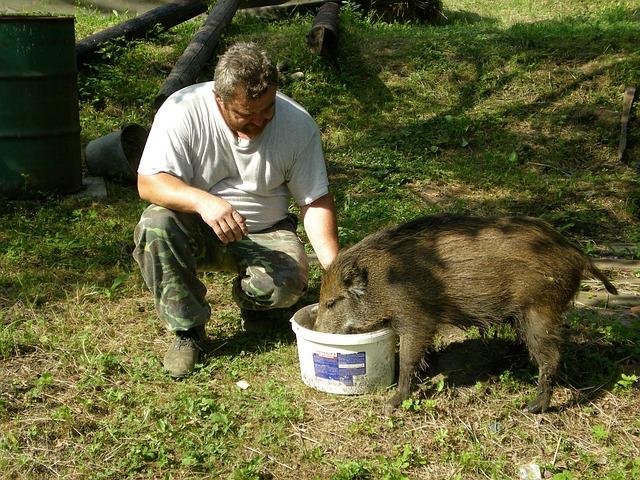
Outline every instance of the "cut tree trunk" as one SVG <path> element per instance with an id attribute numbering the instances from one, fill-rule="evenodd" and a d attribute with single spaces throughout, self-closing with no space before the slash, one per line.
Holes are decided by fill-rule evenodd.
<path id="1" fill-rule="evenodd" d="M 309 48 L 314 54 L 319 55 L 331 56 L 335 54 L 337 48 L 339 29 L 340 4 L 329 2 L 322 5 L 318 10 L 313 22 L 311 30 L 307 35 L 307 44 Z"/>

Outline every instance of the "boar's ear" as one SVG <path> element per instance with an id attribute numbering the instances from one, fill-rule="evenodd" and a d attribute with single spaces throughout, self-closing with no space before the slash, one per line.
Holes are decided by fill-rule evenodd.
<path id="1" fill-rule="evenodd" d="M 366 268 L 359 265 L 355 259 L 345 265 L 342 270 L 342 280 L 347 290 L 352 296 L 357 297 L 364 295 L 368 282 L 368 272 Z"/>

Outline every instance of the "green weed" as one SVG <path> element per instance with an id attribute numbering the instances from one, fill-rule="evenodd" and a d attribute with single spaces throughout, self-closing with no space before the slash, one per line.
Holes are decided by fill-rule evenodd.
<path id="1" fill-rule="evenodd" d="M 431 399 L 410 399 L 412 398 L 404 400 L 401 404 L 401 408 L 405 410 L 410 411 L 418 412 L 424 410 L 431 410 L 435 409 L 437 404 L 435 400 Z M 438 390 L 437 389 L 440 384 L 439 382 L 437 386 L 436 391 L 440 392 L 444 386 L 444 380 L 442 380 L 442 387 Z"/>
<path id="2" fill-rule="evenodd" d="M 618 391 L 622 391 L 629 390 L 634 386 L 638 385 L 639 380 L 638 376 L 634 374 L 628 375 L 622 373 L 619 380 L 615 384 L 614 390 Z"/>
<path id="3" fill-rule="evenodd" d="M 371 468 L 368 462 L 356 461 L 345 461 L 336 463 L 337 471 L 331 478 L 333 480 L 363 480 L 371 478 Z"/>
<path id="4" fill-rule="evenodd" d="M 594 425 L 592 428 L 592 434 L 595 439 L 601 442 L 607 440 L 609 437 L 609 432 L 606 426 L 600 425 Z"/>

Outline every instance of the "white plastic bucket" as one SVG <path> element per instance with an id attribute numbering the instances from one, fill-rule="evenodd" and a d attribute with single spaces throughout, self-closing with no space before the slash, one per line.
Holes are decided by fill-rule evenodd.
<path id="1" fill-rule="evenodd" d="M 394 331 L 388 328 L 369 333 L 357 334 L 331 334 L 318 332 L 305 327 L 312 324 L 317 312 L 317 303 L 305 307 L 296 312 L 291 320 L 292 328 L 296 335 L 302 381 L 309 386 L 323 392 L 348 395 L 368 393 L 380 388 L 386 388 L 394 382 L 396 354 L 395 355 L 396 337 Z"/>

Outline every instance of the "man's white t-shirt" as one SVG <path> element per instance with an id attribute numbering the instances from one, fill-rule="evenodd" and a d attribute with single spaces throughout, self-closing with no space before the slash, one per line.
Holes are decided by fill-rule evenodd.
<path id="1" fill-rule="evenodd" d="M 284 94 L 277 92 L 274 116 L 261 133 L 250 140 L 238 139 L 228 127 L 220 112 L 214 97 L 214 81 L 189 86 L 171 95 L 157 112 L 138 168 L 138 174 L 149 175 L 164 172 L 175 176 L 192 186 L 205 190 L 228 201 L 245 219 L 250 232 L 260 231 L 273 225 L 287 216 L 290 195 L 302 207 L 328 193 L 328 183 L 319 130 L 315 122 L 305 109 Z"/>

